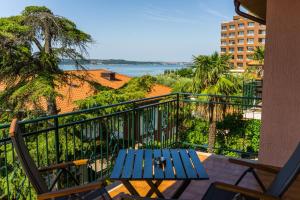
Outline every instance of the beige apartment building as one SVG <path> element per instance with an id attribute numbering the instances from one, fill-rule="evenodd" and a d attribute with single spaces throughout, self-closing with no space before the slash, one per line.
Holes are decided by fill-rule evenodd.
<path id="1" fill-rule="evenodd" d="M 232 21 L 226 22 L 221 23 L 221 54 L 231 54 L 232 58 L 231 62 L 233 68 L 245 68 L 249 62 L 253 60 L 253 53 L 256 47 L 265 45 L 266 29 L 265 25 L 262 25 L 256 22 L 244 18 L 240 16 L 234 16 Z"/>

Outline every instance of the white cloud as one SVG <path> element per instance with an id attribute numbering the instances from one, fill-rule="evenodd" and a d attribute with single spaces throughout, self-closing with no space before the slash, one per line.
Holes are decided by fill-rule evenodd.
<path id="1" fill-rule="evenodd" d="M 221 18 L 225 20 L 229 20 L 230 18 L 230 17 L 225 15 L 220 12 L 219 11 L 208 8 L 207 7 L 205 11 L 210 14 L 217 17 Z"/>
<path id="2" fill-rule="evenodd" d="M 198 24 L 200 21 L 196 19 L 192 18 L 186 17 L 184 12 L 183 11 L 178 9 L 174 10 L 171 10 L 163 9 L 156 7 L 150 6 L 144 10 L 144 14 L 146 18 L 150 20 L 166 22 L 177 23 L 194 24 Z"/>
<path id="3" fill-rule="evenodd" d="M 223 14 L 223 13 L 218 10 L 214 9 L 210 7 L 202 1 L 198 3 L 200 4 L 199 5 L 202 11 L 207 13 L 207 14 L 211 15 L 215 17 L 221 18 L 223 20 L 230 20 L 231 17 Z"/>

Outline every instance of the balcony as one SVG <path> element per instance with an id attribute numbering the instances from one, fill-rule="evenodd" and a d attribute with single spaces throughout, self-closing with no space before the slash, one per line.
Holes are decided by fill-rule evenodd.
<path id="1" fill-rule="evenodd" d="M 77 175 L 82 184 L 101 178 L 109 177 L 110 172 L 114 164 L 113 162 L 120 148 L 194 148 L 198 150 L 199 156 L 207 170 L 211 181 L 194 182 L 183 195 L 182 198 L 192 199 L 204 194 L 210 182 L 217 180 L 233 183 L 245 168 L 229 164 L 227 155 L 247 159 L 256 159 L 258 152 L 258 138 L 253 136 L 251 126 L 260 127 L 261 109 L 261 99 L 254 97 L 241 97 L 210 95 L 204 95 L 176 93 L 168 95 L 126 102 L 113 105 L 101 106 L 75 112 L 23 121 L 19 124 L 23 131 L 26 143 L 37 166 L 42 167 L 57 163 L 79 159 L 90 159 L 89 169 L 72 169 Z M 0 182 L 1 198 L 35 198 L 35 194 L 22 170 L 14 152 L 8 133 L 9 124 L 0 126 Z M 123 193 L 127 192 L 125 188 L 117 183 L 113 183 L 110 187 L 110 194 L 117 198 Z M 167 197 L 179 184 L 174 182 L 167 182 L 161 185 Z M 217 134 L 214 146 L 208 146 L 208 131 L 213 131 Z M 65 187 L 74 185 L 67 174 L 57 187 Z M 245 183 L 248 187 L 258 187 L 250 176 Z M 144 190 L 144 183 L 136 182 L 137 189 L 142 194 Z M 53 174 L 46 174 L 45 179 L 49 182 Z M 238 126 L 246 128 L 240 130 L 234 129 Z M 253 123 L 248 128 L 249 122 Z M 213 130 L 207 127 L 215 127 Z M 207 151 L 213 152 L 208 154 Z"/>

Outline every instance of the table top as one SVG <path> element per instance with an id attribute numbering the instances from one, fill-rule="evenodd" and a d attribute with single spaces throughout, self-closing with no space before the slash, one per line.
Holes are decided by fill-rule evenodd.
<path id="1" fill-rule="evenodd" d="M 137 150 L 129 149 L 121 149 L 118 155 L 116 160 L 115 165 L 110 178 L 113 180 L 148 180 L 146 179 L 155 180 L 205 180 L 209 179 L 205 169 L 202 164 L 195 150 L 189 149 L 141 149 Z M 159 157 L 164 157 L 166 161 L 164 165 L 161 166 L 154 163 L 154 159 Z"/>

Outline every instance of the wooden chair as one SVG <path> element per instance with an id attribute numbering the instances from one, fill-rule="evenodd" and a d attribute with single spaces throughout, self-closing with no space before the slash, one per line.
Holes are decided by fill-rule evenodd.
<path id="1" fill-rule="evenodd" d="M 281 168 L 273 166 L 260 164 L 257 163 L 234 159 L 229 159 L 230 162 L 236 164 L 248 167 L 248 168 L 241 176 L 238 180 L 235 185 L 219 182 L 212 183 L 202 200 L 213 200 L 217 199 L 224 200 L 240 199 L 251 200 L 263 199 L 272 200 L 279 200 L 287 190 L 296 178 L 299 173 L 300 169 L 300 142 L 294 152 L 285 165 Z M 256 179 L 261 187 L 262 192 L 250 189 L 245 188 L 238 186 L 238 185 L 245 175 L 249 172 L 253 174 Z M 255 169 L 264 171 L 276 174 L 275 178 L 269 187 L 266 189 L 261 181 L 257 175 Z"/>
<path id="2" fill-rule="evenodd" d="M 26 145 L 20 129 L 18 125 L 18 120 L 14 119 L 11 124 L 10 129 L 10 136 L 12 141 L 19 160 L 31 184 L 34 188 L 37 194 L 37 199 L 43 200 L 46 199 L 86 199 L 91 200 L 95 199 L 110 200 L 111 198 L 105 188 L 106 184 L 105 180 L 80 186 L 73 187 L 55 191 L 51 191 L 59 179 L 63 171 L 69 174 L 74 180 L 78 184 L 75 177 L 71 173 L 68 169 L 71 166 L 79 166 L 87 164 L 88 160 L 78 160 L 71 162 L 61 163 L 47 167 L 42 168 L 38 169 L 30 155 L 28 149 Z M 50 187 L 47 186 L 40 172 L 52 171 L 54 170 L 59 170 L 59 172 L 52 183 Z"/>
<path id="3" fill-rule="evenodd" d="M 142 197 L 131 195 L 123 195 L 121 198 L 121 200 L 172 200 L 170 199 L 166 199 L 156 198 Z"/>

